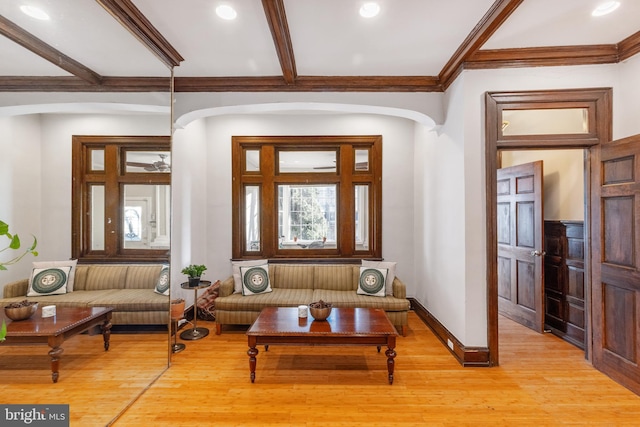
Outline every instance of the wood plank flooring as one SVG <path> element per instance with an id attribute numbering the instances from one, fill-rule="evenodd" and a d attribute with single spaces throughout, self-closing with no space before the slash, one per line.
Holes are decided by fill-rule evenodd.
<path id="1" fill-rule="evenodd" d="M 162 426 L 376 426 L 447 426 L 452 425 L 497 426 L 553 426 L 558 425 L 637 426 L 640 422 L 640 398 L 593 368 L 585 359 L 582 351 L 552 335 L 540 335 L 504 318 L 500 319 L 500 368 L 462 368 L 414 313 L 410 313 L 408 335 L 398 339 L 394 385 L 387 384 L 385 352 L 377 353 L 375 347 L 300 347 L 270 346 L 268 353 L 261 348 L 257 359 L 256 382 L 250 383 L 245 329 L 226 330 L 219 336 L 212 334 L 200 341 L 183 341 L 187 347 L 183 352 L 174 355 L 172 365 L 114 424 L 118 427 L 147 425 Z M 198 321 L 198 325 L 214 329 L 214 323 Z"/>

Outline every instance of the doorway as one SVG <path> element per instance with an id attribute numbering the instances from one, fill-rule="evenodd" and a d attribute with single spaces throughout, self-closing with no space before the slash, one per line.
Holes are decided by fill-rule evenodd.
<path id="1" fill-rule="evenodd" d="M 532 245 L 524 246 L 524 261 L 520 262 L 531 269 L 538 268 L 543 276 L 537 289 L 534 283 L 521 282 L 515 274 L 512 280 L 506 279 L 518 292 L 506 288 L 507 295 L 512 301 L 506 300 L 503 289 L 503 274 L 499 274 L 499 313 L 537 332 L 550 332 L 584 350 L 585 346 L 586 307 L 584 297 L 584 264 L 585 252 L 584 225 L 587 176 L 585 170 L 586 149 L 570 149 L 528 150 L 499 150 L 498 176 L 502 176 L 511 170 L 526 169 L 535 164 L 540 164 L 540 175 L 541 202 L 536 211 L 534 228 L 539 228 L 537 233 L 544 241 L 538 250 Z M 518 196 L 517 203 L 536 207 L 522 196 Z M 504 252 L 502 240 L 499 235 L 499 254 Z M 527 274 L 519 274 L 523 280 L 527 278 Z M 525 176 L 534 176 L 533 170 Z M 530 191 L 529 199 L 535 192 Z M 506 196 L 499 195 L 499 200 Z M 501 216 L 499 207 L 499 224 Z M 502 228 L 498 225 L 499 234 Z"/>
<path id="2" fill-rule="evenodd" d="M 612 140 L 611 121 L 612 116 L 611 97 L 611 89 L 585 89 L 552 91 L 488 93 L 485 98 L 486 110 L 485 164 L 487 203 L 487 300 L 489 363 L 493 367 L 499 364 L 498 307 L 498 291 L 497 188 L 497 169 L 500 162 L 499 151 L 507 149 L 523 150 L 527 149 L 588 148 Z M 563 113 L 567 110 L 578 110 L 577 114 L 583 118 L 583 123 L 580 129 L 565 130 L 550 125 L 548 120 L 528 117 L 523 120 L 527 122 L 534 120 L 545 128 L 541 131 L 513 132 L 514 124 L 522 116 L 514 113 L 532 111 L 534 116 L 545 110 L 559 111 Z M 589 306 L 590 285 L 589 264 L 585 277 L 586 305 Z M 587 180 L 585 196 L 587 208 L 590 203 L 591 188 Z M 590 177 L 590 161 L 585 161 L 585 167 Z M 590 354 L 591 339 L 587 339 L 587 354 Z M 588 224 L 591 210 L 587 209 L 586 223 Z M 587 327 L 589 326 L 591 313 L 587 311 Z M 505 113 L 513 115 L 506 120 Z"/>

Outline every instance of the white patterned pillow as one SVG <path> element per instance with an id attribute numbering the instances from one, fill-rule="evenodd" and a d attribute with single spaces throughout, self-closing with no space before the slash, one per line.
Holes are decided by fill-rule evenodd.
<path id="1" fill-rule="evenodd" d="M 74 288 L 74 282 L 78 259 L 72 259 L 74 260 L 58 261 L 34 261 L 32 264 L 33 268 L 37 268 L 42 269 L 42 268 L 63 267 L 71 267 L 66 288 L 66 293 L 73 292 Z M 29 284 L 31 286 L 31 278 Z"/>
<path id="2" fill-rule="evenodd" d="M 358 283 L 357 294 L 381 297 L 385 297 L 385 284 L 388 271 L 386 269 L 378 268 L 360 267 L 360 274 Z"/>
<path id="3" fill-rule="evenodd" d="M 242 280 L 242 294 L 246 296 L 272 292 L 272 289 L 270 285 L 268 270 L 268 264 L 263 264 L 263 265 L 240 267 L 240 269 Z"/>
<path id="4" fill-rule="evenodd" d="M 67 285 L 71 267 L 53 267 L 49 268 L 34 268 L 30 280 L 29 290 L 26 296 L 40 296 L 64 294 L 67 292 Z"/>
<path id="5" fill-rule="evenodd" d="M 155 287 L 154 291 L 159 294 L 166 295 L 168 296 L 170 293 L 170 274 L 169 265 L 163 265 L 158 277 Z"/>
<path id="6" fill-rule="evenodd" d="M 362 260 L 362 266 L 372 268 L 386 268 L 388 271 L 386 281 L 386 295 L 393 296 L 393 282 L 395 278 L 396 272 L 396 262 L 372 261 L 366 260 Z"/>
<path id="7" fill-rule="evenodd" d="M 263 260 L 238 261 L 232 261 L 232 268 L 234 280 L 234 293 L 242 293 L 242 278 L 240 268 L 243 267 L 253 266 L 267 264 L 267 260 L 261 259 Z"/>

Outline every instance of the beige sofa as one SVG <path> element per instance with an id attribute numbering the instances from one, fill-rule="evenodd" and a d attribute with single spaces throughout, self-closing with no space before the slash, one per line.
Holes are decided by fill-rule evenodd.
<path id="1" fill-rule="evenodd" d="M 268 269 L 272 292 L 246 296 L 241 293 L 234 293 L 234 276 L 230 277 L 220 284 L 219 295 L 215 301 L 216 319 L 216 333 L 220 334 L 222 325 L 249 325 L 255 320 L 262 309 L 271 306 L 294 307 L 320 300 L 332 303 L 333 307 L 341 308 L 346 307 L 355 308 L 359 307 L 384 309 L 391 321 L 402 335 L 406 335 L 410 303 L 406 297 L 406 285 L 396 277 L 393 281 L 393 294 L 382 297 L 357 294 L 360 272 L 360 265 L 346 264 L 280 264 L 270 263 Z"/>
<path id="2" fill-rule="evenodd" d="M 102 306 L 113 307 L 112 318 L 112 325 L 167 325 L 169 320 L 169 297 L 155 292 L 155 287 L 158 280 L 162 265 L 158 264 L 121 264 L 113 265 L 91 264 L 78 264 L 75 273 L 73 291 L 61 295 L 31 296 L 27 297 L 29 282 L 28 278 L 9 283 L 4 288 L 1 302 L 3 306 L 10 302 L 26 300 L 38 301 L 41 305 L 54 305 L 58 307 L 89 307 Z"/>

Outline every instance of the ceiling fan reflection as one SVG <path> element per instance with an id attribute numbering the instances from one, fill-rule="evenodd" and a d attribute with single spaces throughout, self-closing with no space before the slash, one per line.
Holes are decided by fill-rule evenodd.
<path id="1" fill-rule="evenodd" d="M 165 160 L 168 156 L 165 154 L 158 154 L 160 160 L 152 163 L 134 162 L 126 162 L 127 166 L 138 167 L 142 168 L 146 171 L 154 172 L 158 171 L 159 172 L 170 172 L 170 165 Z"/>

